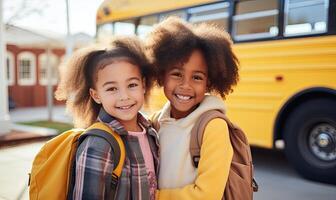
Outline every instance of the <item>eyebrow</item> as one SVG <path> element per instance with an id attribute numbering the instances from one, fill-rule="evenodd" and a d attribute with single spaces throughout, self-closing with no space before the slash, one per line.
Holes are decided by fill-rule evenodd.
<path id="1" fill-rule="evenodd" d="M 207 73 L 203 71 L 198 70 L 196 71 L 192 71 L 195 73 L 200 73 L 204 75 L 205 77 Z M 178 67 L 173 67 L 172 69 L 171 67 L 171 70 L 168 71 L 177 70 L 184 70 L 182 68 Z"/>
<path id="2" fill-rule="evenodd" d="M 203 71 L 193 71 L 196 73 L 200 73 L 206 76 L 207 73 Z"/>
<path id="3" fill-rule="evenodd" d="M 109 84 L 115 84 L 118 82 L 114 81 L 108 81 L 104 83 L 103 86 L 103 87 Z M 132 77 L 126 80 L 128 81 L 137 80 L 137 81 L 141 81 L 140 78 L 136 77 Z"/>

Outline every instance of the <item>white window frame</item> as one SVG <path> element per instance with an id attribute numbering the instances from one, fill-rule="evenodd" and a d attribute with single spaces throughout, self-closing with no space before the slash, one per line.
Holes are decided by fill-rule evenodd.
<path id="1" fill-rule="evenodd" d="M 256 19 L 266 17 L 275 16 L 279 16 L 279 10 L 277 9 L 273 9 L 271 10 L 259 11 L 255 12 L 240 14 L 233 16 L 233 24 L 234 24 L 239 21 L 247 20 L 252 19 Z M 235 29 L 234 31 L 234 39 L 237 41 L 241 41 L 254 39 L 269 38 L 276 37 L 278 34 L 278 30 L 273 31 L 256 33 L 246 34 L 237 35 L 235 32 L 237 31 Z M 272 26 L 277 29 L 278 26 Z"/>
<path id="2" fill-rule="evenodd" d="M 187 13 L 191 15 L 191 16 L 189 19 L 190 22 L 194 23 L 203 22 L 220 19 L 227 19 L 229 16 L 229 12 L 220 12 L 222 13 L 217 12 L 212 14 L 204 14 L 200 16 L 192 16 L 194 14 L 199 13 L 203 13 L 209 11 L 221 9 L 229 8 L 230 4 L 229 2 L 220 2 L 222 3 L 218 3 L 202 6 L 188 9 Z"/>
<path id="3" fill-rule="evenodd" d="M 186 10 L 182 9 L 179 10 L 171 11 L 159 14 L 159 22 L 163 21 L 164 20 L 170 16 L 175 16 L 184 20 L 188 19 L 187 18 L 187 14 Z"/>
<path id="4" fill-rule="evenodd" d="M 52 65 L 52 85 L 56 85 L 58 81 L 58 74 L 54 74 L 57 73 L 58 73 L 59 60 L 58 56 L 52 53 L 50 53 L 49 63 Z M 46 76 L 44 77 L 42 77 L 42 73 L 41 70 L 45 67 L 43 59 L 47 59 L 48 54 L 46 53 L 43 53 L 38 56 L 39 61 L 39 84 L 42 85 L 46 85 L 48 84 L 47 73 L 47 68 L 46 71 Z"/>
<path id="5" fill-rule="evenodd" d="M 18 68 L 17 72 L 18 82 L 19 85 L 35 85 L 36 83 L 36 59 L 35 54 L 31 53 L 33 52 L 26 51 L 24 52 L 19 53 L 17 58 Z M 31 65 L 30 66 L 30 77 L 29 79 L 25 79 L 21 78 L 20 74 L 21 72 L 21 63 L 20 61 L 22 60 L 25 59 L 29 60 Z"/>
<path id="6" fill-rule="evenodd" d="M 9 86 L 14 85 L 14 80 L 15 74 L 14 67 L 15 65 L 14 54 L 8 51 L 6 53 L 6 73 L 7 83 Z M 7 58 L 9 61 L 9 66 L 7 66 Z M 9 73 L 9 78 L 7 77 L 7 73 Z M 9 72 L 7 71 L 9 68 Z"/>
<path id="7" fill-rule="evenodd" d="M 289 36 L 311 35 L 315 34 L 319 34 L 327 32 L 328 17 L 329 1 L 330 0 L 308 0 L 304 2 L 294 3 L 291 4 L 291 8 L 298 8 L 298 7 L 314 5 L 317 3 L 324 3 L 326 12 L 325 13 L 326 17 L 325 26 L 326 26 L 325 30 L 314 30 L 312 26 L 310 24 L 310 28 L 309 28 L 307 23 L 291 25 L 288 25 L 288 16 L 290 7 L 289 0 L 285 0 L 284 25 L 284 36 L 288 37 Z M 302 31 L 297 31 L 293 32 L 292 29 L 301 26 L 303 27 Z M 302 29 L 297 29 L 300 30 Z"/>

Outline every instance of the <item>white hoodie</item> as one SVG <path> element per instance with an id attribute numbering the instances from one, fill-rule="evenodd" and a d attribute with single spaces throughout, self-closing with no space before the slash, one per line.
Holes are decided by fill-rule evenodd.
<path id="1" fill-rule="evenodd" d="M 190 133 L 196 121 L 200 116 L 200 115 L 209 110 L 217 109 L 225 112 L 225 106 L 223 102 L 219 97 L 208 95 L 206 95 L 205 98 L 197 108 L 191 113 L 187 117 L 176 120 L 176 119 L 170 117 L 171 106 L 169 102 L 166 103 L 161 112 L 158 118 L 160 126 L 159 134 L 160 148 L 160 157 L 159 188 L 178 188 L 194 183 L 197 173 L 197 169 L 193 167 L 189 150 L 190 138 Z"/>

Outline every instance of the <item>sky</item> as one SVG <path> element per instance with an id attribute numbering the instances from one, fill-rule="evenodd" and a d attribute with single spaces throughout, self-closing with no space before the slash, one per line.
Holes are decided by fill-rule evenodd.
<path id="1" fill-rule="evenodd" d="M 4 21 L 17 26 L 34 30 L 49 31 L 62 34 L 66 34 L 66 0 L 3 0 L 3 7 L 4 11 L 3 13 Z M 69 0 L 70 24 L 70 31 L 72 35 L 79 32 L 84 32 L 94 37 L 96 29 L 95 25 L 96 13 L 99 6 L 104 0 Z M 21 9 L 24 4 L 25 9 Z M 14 19 L 13 16 L 17 16 Z"/>

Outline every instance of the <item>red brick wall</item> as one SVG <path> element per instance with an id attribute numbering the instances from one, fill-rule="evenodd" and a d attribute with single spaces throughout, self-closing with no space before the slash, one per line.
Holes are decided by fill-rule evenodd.
<path id="1" fill-rule="evenodd" d="M 8 87 L 8 92 L 9 96 L 13 99 L 16 104 L 16 107 L 29 107 L 46 106 L 47 99 L 46 94 L 46 87 L 48 86 L 43 85 L 39 85 L 39 61 L 38 56 L 46 51 L 45 49 L 37 48 L 21 48 L 17 46 L 8 44 L 7 47 L 7 51 L 10 51 L 14 56 L 14 84 Z M 17 74 L 18 70 L 17 55 L 24 51 L 29 51 L 35 55 L 36 65 L 36 85 L 26 86 L 18 85 L 18 79 Z M 53 49 L 52 52 L 60 58 L 65 54 L 65 49 Z M 61 102 L 54 99 L 53 103 L 56 105 L 64 104 L 64 102 Z M 55 91 L 57 86 L 53 86 L 53 90 Z"/>

